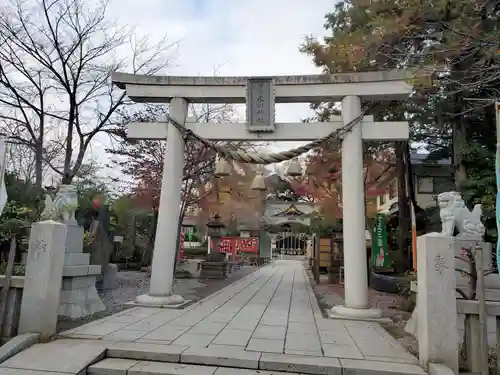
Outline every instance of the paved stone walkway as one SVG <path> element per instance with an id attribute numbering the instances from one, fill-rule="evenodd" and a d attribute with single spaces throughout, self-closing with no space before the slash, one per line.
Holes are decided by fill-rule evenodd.
<path id="1" fill-rule="evenodd" d="M 106 308 L 105 311 L 80 319 L 69 319 L 60 317 L 57 327 L 57 332 L 60 332 L 75 328 L 84 324 L 113 315 L 130 307 L 125 305 L 128 302 L 135 299 L 137 295 L 148 293 L 150 280 L 145 272 L 133 271 L 120 271 L 117 275 L 117 287 L 113 289 L 98 292 L 100 297 Z M 173 286 L 174 292 L 188 300 L 192 300 L 197 301 L 202 299 L 255 271 L 255 266 L 244 266 L 235 272 L 231 274 L 225 280 L 205 279 L 177 279 Z"/>
<path id="2" fill-rule="evenodd" d="M 172 361 L 163 359 L 161 361 L 209 365 L 225 365 L 208 359 L 224 355 L 226 360 L 235 352 L 234 367 L 289 371 L 289 366 L 284 368 L 262 367 L 263 363 L 289 362 L 300 363 L 315 363 L 321 366 L 338 365 L 338 368 L 368 369 L 392 367 L 390 373 L 407 374 L 425 374 L 417 365 L 418 360 L 410 354 L 377 323 L 360 322 L 324 319 L 300 261 L 277 261 L 240 280 L 183 310 L 171 310 L 138 307 L 123 311 L 110 317 L 61 333 L 66 338 L 97 342 L 107 347 L 107 356 L 140 360 L 161 360 L 153 356 L 141 356 L 136 353 L 168 353 L 177 355 Z M 13 368 L 23 363 L 22 353 L 0 366 Z M 255 359 L 255 365 L 248 362 L 248 358 Z"/>

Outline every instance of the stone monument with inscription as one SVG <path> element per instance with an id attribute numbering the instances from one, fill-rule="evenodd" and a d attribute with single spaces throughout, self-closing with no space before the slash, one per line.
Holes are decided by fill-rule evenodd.
<path id="1" fill-rule="evenodd" d="M 62 278 L 62 284 L 58 314 L 62 316 L 74 319 L 85 317 L 106 309 L 96 290 L 96 277 L 101 274 L 101 265 L 90 265 L 90 254 L 83 252 L 83 241 L 84 231 L 82 227 L 76 222 L 74 213 L 77 207 L 77 201 L 76 188 L 70 185 L 61 185 L 53 203 L 50 199 L 46 199 L 46 206 L 44 209 L 44 214 L 60 222 L 66 226 L 67 230 L 65 245 L 64 262 L 64 266 Z"/>
<path id="2" fill-rule="evenodd" d="M 39 333 L 42 340 L 48 339 L 56 333 L 56 328 L 63 273 L 66 238 L 66 225 L 51 220 L 34 223 L 31 228 L 22 301 L 19 325 L 19 334 L 28 333 Z"/>
<path id="3" fill-rule="evenodd" d="M 427 371 L 430 363 L 443 363 L 451 369 L 454 374 L 458 374 L 459 340 L 457 325 L 457 316 L 455 288 L 455 261 L 453 251 L 453 237 L 443 236 L 438 233 L 430 233 L 417 238 L 418 255 L 417 260 L 418 289 L 417 294 L 418 301 L 415 310 L 419 312 L 413 315 L 411 319 L 417 319 L 415 335 L 418 339 L 419 357 L 420 363 Z"/>

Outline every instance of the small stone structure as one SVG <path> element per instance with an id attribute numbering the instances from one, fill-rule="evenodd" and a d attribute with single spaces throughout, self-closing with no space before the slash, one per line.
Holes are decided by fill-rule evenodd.
<path id="1" fill-rule="evenodd" d="M 228 264 L 226 260 L 226 255 L 222 253 L 211 253 L 207 255 L 205 260 L 200 263 L 201 271 L 200 278 L 215 279 L 223 279 L 227 278 Z"/>
<path id="2" fill-rule="evenodd" d="M 106 309 L 96 290 L 96 277 L 101 274 L 101 265 L 90 265 L 90 254 L 83 253 L 83 237 L 84 233 L 83 228 L 75 224 L 68 223 L 67 230 L 66 250 L 64 260 L 64 267 L 60 303 L 58 314 L 61 316 L 68 317 L 73 319 L 85 317 Z"/>
<path id="3" fill-rule="evenodd" d="M 101 265 L 90 265 L 90 254 L 83 253 L 83 240 L 84 232 L 83 228 L 79 226 L 75 219 L 75 211 L 77 207 L 77 203 L 76 187 L 69 185 L 61 185 L 53 202 L 50 198 L 46 198 L 46 204 L 42 216 L 51 218 L 62 222 L 67 227 L 66 236 L 64 258 L 64 266 L 62 278 L 62 286 L 60 296 L 60 303 L 58 311 L 58 315 L 75 319 L 85 317 L 106 309 L 100 298 L 96 289 L 96 277 L 101 274 Z"/>
<path id="4" fill-rule="evenodd" d="M 116 264 L 109 263 L 107 266 L 102 279 L 101 281 L 102 282 L 97 284 L 100 290 L 108 290 L 115 289 L 118 285 L 117 278 L 118 268 Z"/>

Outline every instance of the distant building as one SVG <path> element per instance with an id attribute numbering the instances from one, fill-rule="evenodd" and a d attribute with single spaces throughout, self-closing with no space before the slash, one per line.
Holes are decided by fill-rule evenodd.
<path id="1" fill-rule="evenodd" d="M 197 218 L 195 217 L 189 216 L 185 216 L 182 223 L 181 229 L 181 233 L 183 233 L 190 236 L 197 233 Z"/>
<path id="2" fill-rule="evenodd" d="M 413 180 L 415 192 L 415 197 L 417 205 L 423 209 L 437 205 L 437 195 L 443 192 L 455 190 L 455 186 L 454 175 L 452 167 L 451 159 L 433 160 L 428 159 L 428 154 L 411 153 L 410 158 L 412 166 Z M 387 213 L 397 212 L 398 208 L 398 180 L 396 174 L 395 168 L 392 168 L 382 180 L 384 181 L 378 186 L 386 188 L 386 193 L 377 197 L 377 208 L 378 212 Z"/>

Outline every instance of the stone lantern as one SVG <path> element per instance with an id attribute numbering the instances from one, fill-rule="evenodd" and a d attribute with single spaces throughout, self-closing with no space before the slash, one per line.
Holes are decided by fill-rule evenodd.
<path id="1" fill-rule="evenodd" d="M 219 214 L 215 214 L 215 215 L 212 220 L 207 223 L 207 228 L 208 228 L 207 232 L 208 236 L 212 239 L 213 245 L 212 253 L 213 252 L 218 253 L 219 246 L 220 240 L 223 235 L 223 230 L 225 227 L 224 223 L 220 220 L 220 218 Z"/>
<path id="2" fill-rule="evenodd" d="M 213 247 L 212 245 L 211 253 L 207 255 L 204 261 L 200 263 L 201 267 L 201 271 L 200 278 L 224 279 L 227 275 L 227 263 L 225 259 L 226 255 L 219 252 L 219 244 L 225 227 L 224 223 L 220 220 L 220 216 L 216 214 L 211 221 L 207 223 L 207 233 L 212 241 Z"/>

